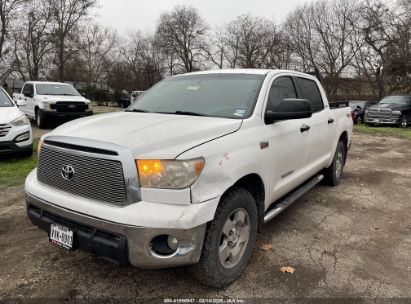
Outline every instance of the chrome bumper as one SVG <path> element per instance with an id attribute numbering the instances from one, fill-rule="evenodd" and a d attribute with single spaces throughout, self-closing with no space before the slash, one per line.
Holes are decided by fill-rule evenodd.
<path id="1" fill-rule="evenodd" d="M 188 265 L 197 263 L 200 259 L 205 232 L 206 228 L 206 224 L 201 225 L 190 229 L 166 229 L 141 227 L 121 224 L 108 221 L 97 218 L 60 207 L 29 194 L 26 194 L 26 203 L 28 214 L 31 207 L 40 210 L 40 217 L 46 214 L 60 218 L 71 223 L 75 226 L 82 225 L 100 231 L 117 235 L 125 238 L 127 242 L 125 248 L 129 263 L 136 267 L 147 269 L 167 268 Z M 155 237 L 162 235 L 171 235 L 177 238 L 179 242 L 178 249 L 172 254 L 166 256 L 155 253 L 151 248 L 151 240 Z M 45 226 L 41 227 L 37 222 L 30 218 L 34 224 L 46 230 Z M 87 250 L 95 253 L 100 254 L 94 250 Z M 78 249 L 86 249 L 81 247 Z"/>

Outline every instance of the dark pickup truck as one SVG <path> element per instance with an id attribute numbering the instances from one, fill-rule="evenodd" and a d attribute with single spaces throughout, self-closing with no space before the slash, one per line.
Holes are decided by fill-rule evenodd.
<path id="1" fill-rule="evenodd" d="M 387 96 L 378 103 L 366 109 L 365 114 L 365 123 L 372 125 L 385 124 L 397 125 L 404 128 L 407 128 L 411 122 L 411 96 Z"/>

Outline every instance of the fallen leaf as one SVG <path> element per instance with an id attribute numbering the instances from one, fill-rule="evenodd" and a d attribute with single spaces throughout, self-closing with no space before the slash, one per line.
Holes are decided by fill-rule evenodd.
<path id="1" fill-rule="evenodd" d="M 290 273 L 292 274 L 295 270 L 293 267 L 289 266 L 285 267 L 281 267 L 280 270 L 282 273 Z"/>
<path id="2" fill-rule="evenodd" d="M 270 243 L 263 243 L 260 248 L 264 251 L 269 251 L 273 249 L 273 245 Z"/>

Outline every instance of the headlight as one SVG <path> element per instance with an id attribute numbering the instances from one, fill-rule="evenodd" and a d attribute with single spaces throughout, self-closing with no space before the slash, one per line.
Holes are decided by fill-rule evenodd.
<path id="1" fill-rule="evenodd" d="M 28 118 L 24 115 L 15 120 L 11 122 L 11 126 L 12 125 L 16 127 L 19 127 L 29 125 L 30 122 L 29 122 Z"/>
<path id="2" fill-rule="evenodd" d="M 21 142 L 26 141 L 30 139 L 30 132 L 26 132 L 18 136 L 13 140 L 16 142 Z"/>
<path id="3" fill-rule="evenodd" d="M 51 105 L 50 101 L 42 101 L 43 105 L 45 109 L 46 110 L 50 110 L 50 103 Z"/>
<path id="4" fill-rule="evenodd" d="M 393 116 L 394 115 L 401 116 L 402 115 L 401 111 L 392 111 Z"/>
<path id="5" fill-rule="evenodd" d="M 205 165 L 205 161 L 202 157 L 197 159 L 187 160 L 136 160 L 140 184 L 142 187 L 153 188 L 176 189 L 181 189 L 189 187 L 196 181 Z"/>
<path id="6" fill-rule="evenodd" d="M 91 101 L 89 104 L 88 102 L 88 109 L 91 110 L 93 109 Z"/>

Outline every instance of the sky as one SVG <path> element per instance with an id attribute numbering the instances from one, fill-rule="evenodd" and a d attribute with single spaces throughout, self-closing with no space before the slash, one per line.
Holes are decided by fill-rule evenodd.
<path id="1" fill-rule="evenodd" d="M 212 28 L 219 26 L 232 20 L 237 16 L 243 14 L 250 13 L 257 16 L 266 17 L 274 20 L 279 23 L 284 20 L 288 13 L 294 8 L 299 5 L 314 0 L 99 0 L 100 6 L 95 12 L 97 19 L 104 25 L 114 28 L 121 34 L 125 34 L 130 30 L 153 31 L 159 16 L 162 12 L 170 10 L 176 5 L 191 5 L 197 8 L 200 14 Z"/>

